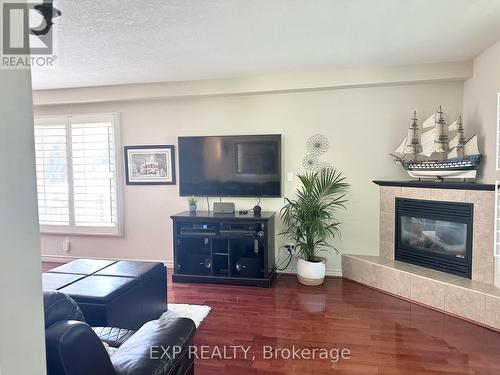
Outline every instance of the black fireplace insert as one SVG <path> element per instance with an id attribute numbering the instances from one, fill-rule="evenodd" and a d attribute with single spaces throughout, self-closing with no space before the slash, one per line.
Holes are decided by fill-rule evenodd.
<path id="1" fill-rule="evenodd" d="M 445 272 L 467 278 L 471 278 L 472 263 L 473 204 L 467 203 L 432 201 L 401 198 L 396 198 L 395 259 Z"/>

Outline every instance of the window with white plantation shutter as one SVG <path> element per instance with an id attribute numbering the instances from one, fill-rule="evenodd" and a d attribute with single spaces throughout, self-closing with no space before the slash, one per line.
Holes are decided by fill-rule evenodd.
<path id="1" fill-rule="evenodd" d="M 120 174 L 121 156 L 120 152 L 118 118 L 118 114 L 102 114 L 100 115 L 81 115 L 50 118 L 35 118 L 35 136 L 39 214 L 39 220 L 42 232 L 99 235 L 121 235 Z"/>

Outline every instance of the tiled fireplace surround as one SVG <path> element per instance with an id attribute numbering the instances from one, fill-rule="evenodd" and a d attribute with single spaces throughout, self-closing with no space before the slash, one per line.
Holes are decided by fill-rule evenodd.
<path id="1" fill-rule="evenodd" d="M 500 267 L 496 265 L 493 251 L 494 233 L 494 187 L 490 185 L 404 182 L 392 182 L 376 181 L 380 186 L 380 233 L 379 256 L 342 255 L 342 268 L 343 276 L 350 279 L 398 296 L 495 329 L 500 331 L 500 289 L 495 286 L 495 280 L 500 281 Z M 472 264 L 472 280 L 414 265 L 394 260 L 395 236 L 395 198 L 405 198 L 440 201 L 472 203 L 474 208 L 473 215 Z"/>

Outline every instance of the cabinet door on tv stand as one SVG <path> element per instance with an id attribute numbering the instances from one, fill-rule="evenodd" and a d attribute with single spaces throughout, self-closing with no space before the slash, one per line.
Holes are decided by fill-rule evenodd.
<path id="1" fill-rule="evenodd" d="M 260 278 L 264 277 L 264 243 L 256 237 L 254 238 L 231 239 L 230 250 L 230 271 L 232 277 Z"/>
<path id="2" fill-rule="evenodd" d="M 207 237 L 177 237 L 177 258 L 176 256 L 177 267 L 176 272 L 182 274 L 205 275 L 210 275 L 212 267 L 211 246 L 211 239 Z"/>
<path id="3" fill-rule="evenodd" d="M 212 241 L 212 272 L 214 276 L 229 276 L 229 271 L 230 267 L 229 260 L 229 239 L 221 238 L 213 238 Z"/>

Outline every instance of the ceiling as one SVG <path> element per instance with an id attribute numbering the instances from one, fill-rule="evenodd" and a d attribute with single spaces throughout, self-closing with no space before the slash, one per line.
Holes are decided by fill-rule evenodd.
<path id="1" fill-rule="evenodd" d="M 221 78 L 349 68 L 369 67 L 469 60 L 500 38 L 500 0 L 229 0 L 54 0 L 54 5 L 64 13 L 55 22 L 57 65 L 51 68 L 33 68 L 33 88 L 40 89 Z"/>

